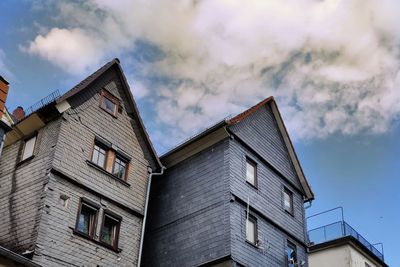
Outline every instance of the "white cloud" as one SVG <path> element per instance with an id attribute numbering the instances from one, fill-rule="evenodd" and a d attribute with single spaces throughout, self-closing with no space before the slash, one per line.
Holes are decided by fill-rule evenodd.
<path id="1" fill-rule="evenodd" d="M 6 56 L 3 50 L 0 47 L 0 75 L 2 75 L 6 80 L 10 81 L 10 79 L 15 79 L 14 75 L 12 73 L 7 66 L 5 62 L 6 60 Z"/>
<path id="2" fill-rule="evenodd" d="M 26 46 L 26 51 L 46 59 L 69 72 L 76 73 L 93 68 L 106 58 L 133 50 L 138 39 L 156 46 L 165 54 L 159 60 L 143 63 L 142 75 L 168 77 L 171 83 L 150 85 L 139 81 L 136 94 L 140 97 L 154 98 L 158 121 L 169 127 L 170 131 L 189 134 L 230 113 L 235 113 L 270 95 L 275 95 L 292 135 L 299 139 L 322 138 L 335 133 L 354 134 L 361 132 L 381 133 L 387 131 L 400 113 L 398 106 L 399 92 L 400 3 L 395 0 L 314 0 L 284 1 L 249 0 L 245 2 L 225 0 L 218 1 L 113 0 L 85 0 L 81 4 L 59 1 L 57 19 L 69 27 L 51 29 L 48 33 L 39 35 Z"/>

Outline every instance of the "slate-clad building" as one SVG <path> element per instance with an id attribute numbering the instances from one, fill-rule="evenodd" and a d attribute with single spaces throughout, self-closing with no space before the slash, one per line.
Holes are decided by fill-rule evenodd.
<path id="1" fill-rule="evenodd" d="M 0 246 L 31 259 L 36 265 L 47 266 L 136 266 L 138 262 L 149 173 L 160 171 L 161 165 L 148 137 L 118 60 L 115 58 L 62 96 L 43 99 L 38 109 L 19 117 L 6 137 L 3 153 L 0 159 Z"/>
<path id="2" fill-rule="evenodd" d="M 314 197 L 301 168 L 274 99 L 270 97 L 242 113 L 230 119 L 223 120 L 162 156 L 161 161 L 167 168 L 165 175 L 153 179 L 146 227 L 143 266 L 267 266 L 308 266 L 304 203 L 312 200 Z"/>

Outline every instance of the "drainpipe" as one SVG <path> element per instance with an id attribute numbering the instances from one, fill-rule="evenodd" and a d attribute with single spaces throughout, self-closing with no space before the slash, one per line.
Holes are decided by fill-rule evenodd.
<path id="1" fill-rule="evenodd" d="M 144 238 L 145 228 L 147 216 L 148 207 L 150 191 L 151 187 L 152 177 L 155 176 L 163 175 L 164 171 L 166 168 L 167 167 L 163 166 L 162 165 L 161 172 L 157 173 L 153 173 L 152 170 L 149 175 L 147 188 L 145 204 L 144 211 L 144 215 L 142 225 L 141 233 L 141 237 L 139 249 L 138 267 L 142 266 L 141 265 L 142 255 L 143 246 L 144 242 Z"/>

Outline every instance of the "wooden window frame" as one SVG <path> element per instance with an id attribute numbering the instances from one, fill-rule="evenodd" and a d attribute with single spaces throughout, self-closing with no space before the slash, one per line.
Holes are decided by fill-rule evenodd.
<path id="1" fill-rule="evenodd" d="M 249 240 L 248 241 L 247 234 L 247 211 L 245 214 L 246 216 L 245 221 L 246 219 L 245 228 L 245 241 L 254 246 L 257 246 L 258 244 L 258 224 L 257 219 L 254 215 L 250 214 L 249 213 L 248 220 L 254 223 L 254 243 Z"/>
<path id="2" fill-rule="evenodd" d="M 118 178 L 119 179 L 123 179 L 121 180 L 126 181 L 127 179 L 128 172 L 129 168 L 130 160 L 116 151 L 115 150 L 115 155 L 113 159 L 113 163 L 111 172 L 112 174 L 113 175 Z M 114 175 L 114 171 L 117 158 L 125 163 L 125 172 L 123 177 L 121 178 L 120 178 L 115 175 Z"/>
<path id="3" fill-rule="evenodd" d="M 102 89 L 100 93 L 100 97 L 99 104 L 100 108 L 107 112 L 109 114 L 116 118 L 117 117 L 117 113 L 120 109 L 120 103 L 119 99 L 105 89 Z M 114 111 L 112 112 L 105 108 L 105 97 L 115 105 Z"/>
<path id="4" fill-rule="evenodd" d="M 290 264 L 293 266 L 295 266 L 295 264 L 297 261 L 297 256 L 298 258 L 297 251 L 297 246 L 292 242 L 288 240 L 287 239 L 286 250 L 286 258 L 287 266 L 290 267 L 289 263 Z M 292 265 L 289 261 L 289 255 L 287 254 L 288 250 L 288 248 L 290 248 L 294 251 L 295 255 L 295 260 L 294 258 L 295 263 L 293 264 Z"/>
<path id="5" fill-rule="evenodd" d="M 105 140 L 96 136 L 92 145 L 92 148 L 90 153 L 89 158 L 86 162 L 91 166 L 94 167 L 104 173 L 127 186 L 131 186 L 127 182 L 129 174 L 130 168 L 131 158 L 124 152 L 120 150 L 113 148 L 112 144 Z M 97 146 L 101 148 L 106 151 L 105 160 L 104 166 L 97 165 L 93 160 L 94 149 Z M 124 177 L 120 178 L 114 174 L 115 160 L 116 162 L 117 157 L 126 164 Z"/>
<path id="6" fill-rule="evenodd" d="M 257 189 L 258 187 L 258 177 L 257 164 L 254 160 L 247 156 L 246 155 L 245 168 L 246 174 L 246 178 L 245 178 L 247 183 Z M 254 167 L 254 184 L 253 184 L 247 180 L 247 164 L 248 164 Z"/>
<path id="7" fill-rule="evenodd" d="M 77 213 L 75 227 L 74 231 L 90 239 L 95 239 L 97 225 L 98 217 L 100 209 L 100 206 L 90 200 L 85 198 L 81 198 L 79 204 L 78 212 Z M 86 205 L 96 211 L 94 219 L 92 223 L 89 227 L 89 234 L 79 231 L 78 227 L 79 223 L 79 219 L 82 209 L 82 205 Z"/>
<path id="8" fill-rule="evenodd" d="M 99 242 L 103 244 L 103 245 L 111 248 L 115 250 L 118 250 L 119 237 L 122 219 L 122 217 L 115 213 L 109 210 L 104 210 L 102 218 L 102 222 L 100 232 L 99 238 Z M 111 245 L 107 243 L 102 240 L 103 238 L 104 223 L 106 218 L 107 215 L 116 221 L 118 221 L 118 224 L 116 225 L 117 229 L 115 231 L 115 239 L 113 240 L 113 244 Z"/>
<path id="9" fill-rule="evenodd" d="M 283 207 L 285 211 L 286 212 L 293 216 L 294 216 L 294 202 L 293 197 L 294 199 L 293 192 L 286 187 L 284 187 L 283 192 Z M 285 203 L 285 194 L 287 194 L 289 196 L 290 200 L 290 210 L 287 209 Z"/>

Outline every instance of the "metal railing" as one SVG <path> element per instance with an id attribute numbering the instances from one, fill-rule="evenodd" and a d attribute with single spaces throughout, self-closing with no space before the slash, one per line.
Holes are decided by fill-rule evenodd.
<path id="1" fill-rule="evenodd" d="M 358 241 L 375 255 L 383 261 L 384 261 L 383 246 L 380 252 L 375 246 L 370 243 L 361 235 L 357 231 L 344 221 L 339 221 L 334 223 L 333 223 L 320 227 L 308 231 L 308 238 L 310 243 L 317 244 L 332 240 L 337 239 L 341 237 L 351 236 L 358 240 Z"/>
<path id="2" fill-rule="evenodd" d="M 59 90 L 56 90 L 47 96 L 43 98 L 28 108 L 27 108 L 25 112 L 25 116 L 27 116 L 32 113 L 43 107 L 52 102 L 56 100 L 60 95 Z"/>

